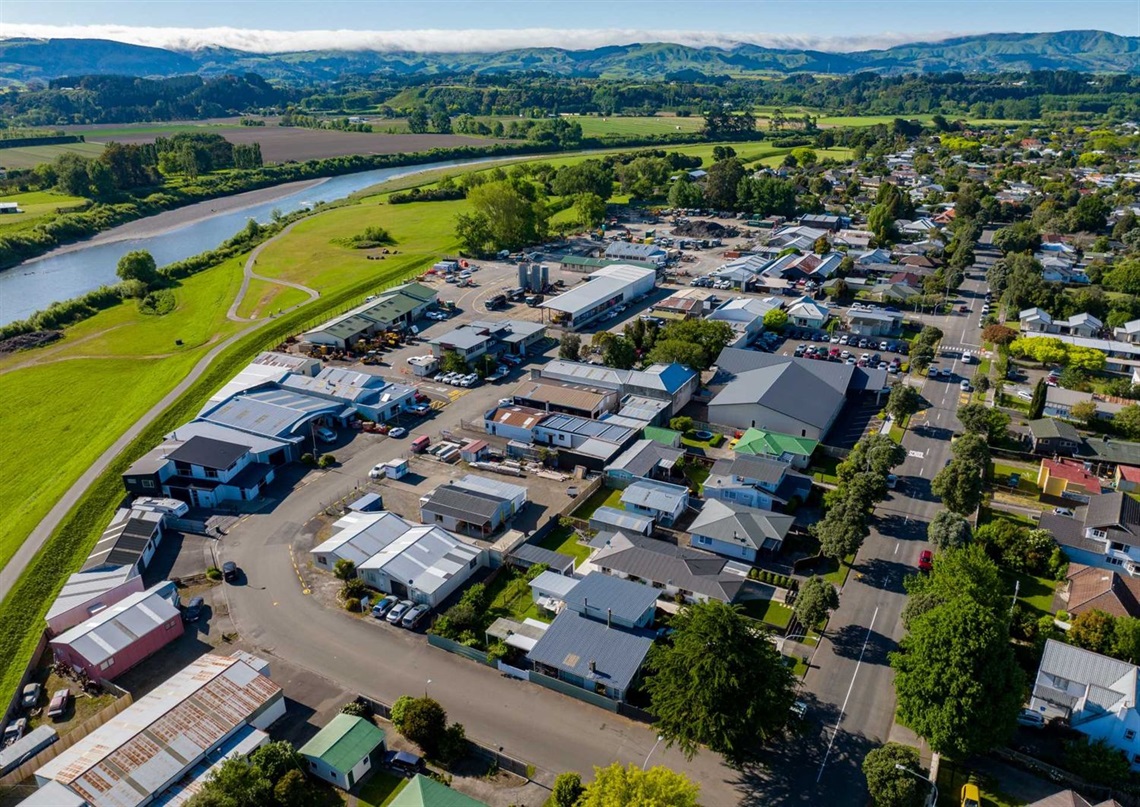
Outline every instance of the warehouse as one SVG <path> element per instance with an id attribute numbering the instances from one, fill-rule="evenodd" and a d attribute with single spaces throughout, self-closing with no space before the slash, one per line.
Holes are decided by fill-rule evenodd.
<path id="1" fill-rule="evenodd" d="M 605 253 L 605 258 L 611 260 L 629 260 L 652 264 L 658 267 L 664 266 L 669 258 L 665 249 L 651 244 L 641 244 L 616 241 L 607 246 Z"/>
<path id="2" fill-rule="evenodd" d="M 261 733 L 286 713 L 283 690 L 268 678 L 268 664 L 254 656 L 240 652 L 228 657 L 210 654 L 198 658 L 122 712 L 75 743 L 35 772 L 36 784 L 42 788 L 54 780 L 86 800 L 90 807 L 136 807 L 146 804 L 178 782 L 200 762 L 244 730 Z"/>
<path id="3" fill-rule="evenodd" d="M 586 326 L 618 306 L 640 298 L 650 293 L 655 285 L 657 274 L 655 270 L 638 268 L 627 264 L 616 264 L 591 273 L 587 281 L 541 304 L 544 311 L 549 311 L 553 322 L 571 330 Z"/>
<path id="4" fill-rule="evenodd" d="M 341 348 L 350 347 L 358 341 L 390 329 L 402 329 L 421 317 L 437 301 L 438 293 L 424 284 L 412 282 L 389 290 L 378 297 L 327 322 L 315 329 L 303 334 L 302 341 L 306 343 Z"/>
<path id="5" fill-rule="evenodd" d="M 414 525 L 378 553 L 357 567 L 360 575 L 368 585 L 382 592 L 436 607 L 465 583 L 477 569 L 486 567 L 488 563 L 488 551 L 462 541 L 456 536 L 436 526 Z"/>

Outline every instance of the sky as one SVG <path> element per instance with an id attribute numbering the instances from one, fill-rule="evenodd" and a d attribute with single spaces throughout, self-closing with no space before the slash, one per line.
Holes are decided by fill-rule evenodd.
<path id="1" fill-rule="evenodd" d="M 742 41 L 777 47 L 807 47 L 825 50 L 858 50 L 973 33 L 1096 29 L 1140 37 L 1140 0 L 891 0 L 443 0 L 106 0 L 0 0 L 0 36 L 69 36 L 105 38 L 166 47 L 192 48 L 215 44 L 258 51 L 351 48 L 451 51 L 491 50 L 530 46 L 585 48 L 635 42 L 666 41 L 697 45 L 720 45 Z"/>

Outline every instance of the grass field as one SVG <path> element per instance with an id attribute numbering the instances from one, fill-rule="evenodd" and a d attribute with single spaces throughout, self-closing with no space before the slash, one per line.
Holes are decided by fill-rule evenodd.
<path id="1" fill-rule="evenodd" d="M 7 234 L 31 228 L 48 217 L 54 216 L 60 208 L 67 208 L 87 204 L 89 200 L 49 191 L 37 191 L 0 196 L 0 201 L 17 203 L 22 212 L 0 215 L 0 234 Z M 3 165 L 3 150 L 0 150 L 0 165 Z"/>
<path id="2" fill-rule="evenodd" d="M 70 143 L 0 149 L 0 167 L 7 169 L 28 169 L 45 162 L 51 162 L 59 156 L 66 153 L 73 153 L 85 157 L 96 157 L 101 154 L 104 147 L 103 143 Z"/>

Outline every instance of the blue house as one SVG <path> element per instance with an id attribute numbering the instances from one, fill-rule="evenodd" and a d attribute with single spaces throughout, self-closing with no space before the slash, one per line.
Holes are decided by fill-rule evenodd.
<path id="1" fill-rule="evenodd" d="M 794 521 L 794 516 L 773 513 L 713 499 L 704 502 L 698 515 L 689 528 L 691 546 L 731 558 L 754 562 L 761 552 L 778 553 L 783 542 Z"/>
<path id="2" fill-rule="evenodd" d="M 598 619 L 609 625 L 627 628 L 638 628 L 650 626 L 653 622 L 659 591 L 646 584 L 608 575 L 594 571 L 576 584 L 563 598 L 567 608 L 588 617 Z"/>
<path id="3" fill-rule="evenodd" d="M 778 510 L 795 496 L 804 501 L 810 492 L 812 483 L 810 478 L 791 469 L 789 465 L 776 459 L 757 455 L 739 455 L 734 458 L 717 460 L 703 486 L 704 497 L 766 510 Z"/>
<path id="4" fill-rule="evenodd" d="M 624 490 L 620 500 L 625 509 L 638 514 L 653 517 L 658 524 L 668 527 L 675 523 L 689 504 L 689 491 L 687 487 L 650 479 L 637 479 Z"/>
<path id="5" fill-rule="evenodd" d="M 528 653 L 528 659 L 533 663 L 535 672 L 618 701 L 624 701 L 628 691 L 636 681 L 642 665 L 652 645 L 648 631 L 635 631 L 609 626 L 605 622 L 590 618 L 572 610 L 565 610 L 557 617 Z"/>

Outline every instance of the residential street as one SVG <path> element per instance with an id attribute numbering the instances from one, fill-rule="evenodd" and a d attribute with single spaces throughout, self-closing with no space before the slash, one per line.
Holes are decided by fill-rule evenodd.
<path id="1" fill-rule="evenodd" d="M 941 506 L 930 492 L 930 481 L 950 457 L 950 436 L 961 429 L 955 414 L 960 402 L 959 381 L 972 377 L 977 366 L 942 357 L 941 350 L 934 366 L 950 366 L 955 375 L 949 380 L 907 378 L 919 388 L 930 408 L 914 417 L 902 441 L 909 457 L 898 470 L 901 485 L 876 509 L 876 518 L 841 595 L 841 604 L 828 625 L 827 637 L 814 652 L 812 667 L 803 682 L 811 720 L 803 743 L 775 756 L 768 779 L 772 800 L 754 803 L 817 804 L 826 797 L 829 803 L 861 805 L 867 800 L 860 766 L 866 751 L 890 739 L 914 743 L 914 734 L 894 723 L 893 677 L 887 658 L 903 634 L 900 617 L 906 598 L 902 579 L 915 572 L 920 552 L 926 547 L 926 526 Z M 979 320 L 985 285 L 984 273 L 996 255 L 979 247 L 978 264 L 970 270 L 957 298 L 970 306 L 970 313 L 923 318 L 944 331 L 943 347 L 978 351 L 981 347 Z"/>

